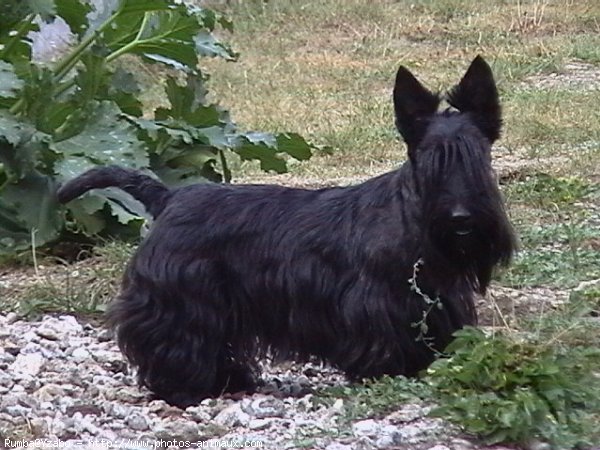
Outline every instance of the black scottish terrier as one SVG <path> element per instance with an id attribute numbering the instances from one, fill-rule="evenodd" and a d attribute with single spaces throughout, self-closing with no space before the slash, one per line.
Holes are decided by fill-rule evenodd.
<path id="1" fill-rule="evenodd" d="M 462 79 L 445 97 L 451 108 L 437 112 L 442 98 L 423 87 L 405 67 L 399 67 L 393 95 L 397 126 L 408 147 L 408 161 L 398 169 L 355 186 L 308 190 L 269 185 L 234 185 L 198 184 L 173 190 L 137 171 L 115 167 L 95 168 L 67 183 L 58 193 L 64 203 L 91 189 L 116 186 L 141 201 L 156 220 L 127 268 L 120 295 L 109 310 L 109 321 L 116 327 L 119 346 L 138 371 L 139 382 L 170 403 L 183 407 L 225 392 L 253 391 L 257 378 L 257 358 L 268 354 L 275 358 L 305 360 L 314 356 L 343 370 L 350 379 L 401 374 L 410 376 L 427 367 L 460 327 L 476 324 L 474 294 L 486 291 L 494 267 L 508 263 L 515 249 L 515 237 L 505 212 L 491 164 L 491 145 L 500 136 L 501 112 L 491 68 L 477 56 Z"/>

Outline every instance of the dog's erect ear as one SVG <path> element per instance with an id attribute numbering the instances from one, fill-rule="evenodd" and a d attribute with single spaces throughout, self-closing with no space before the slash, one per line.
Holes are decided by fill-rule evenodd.
<path id="1" fill-rule="evenodd" d="M 405 67 L 401 66 L 397 73 L 393 94 L 396 122 L 396 126 L 406 143 L 410 151 L 416 147 L 422 138 L 427 128 L 429 118 L 436 113 L 440 102 L 439 96 L 432 93 L 423 86 Z"/>
<path id="2" fill-rule="evenodd" d="M 492 143 L 499 137 L 502 123 L 501 116 L 501 108 L 499 102 L 498 93 L 491 68 L 484 60 L 481 56 L 477 56 L 473 61 L 465 74 L 457 86 L 450 90 L 447 95 L 447 100 L 450 105 L 463 113 L 471 113 L 473 119 L 476 125 Z"/>

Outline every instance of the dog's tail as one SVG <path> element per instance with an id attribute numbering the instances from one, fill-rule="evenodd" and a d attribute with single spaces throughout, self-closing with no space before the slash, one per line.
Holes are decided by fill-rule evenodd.
<path id="1" fill-rule="evenodd" d="M 148 212 L 154 217 L 158 216 L 166 205 L 170 192 L 168 188 L 159 181 L 139 171 L 115 166 L 105 166 L 91 169 L 63 185 L 57 192 L 59 202 L 66 203 L 92 189 L 116 187 L 128 193 L 143 204 Z"/>

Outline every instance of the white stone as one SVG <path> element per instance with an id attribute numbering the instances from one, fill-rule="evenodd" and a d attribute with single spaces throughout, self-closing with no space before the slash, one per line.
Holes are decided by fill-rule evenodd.
<path id="1" fill-rule="evenodd" d="M 250 417 L 247 413 L 242 410 L 239 403 L 235 403 L 227 407 L 221 411 L 214 417 L 213 421 L 217 424 L 226 427 L 245 426 L 249 423 Z"/>
<path id="2" fill-rule="evenodd" d="M 81 348 L 78 348 L 74 349 L 71 355 L 74 359 L 75 361 L 80 362 L 90 359 L 90 353 L 84 348 L 79 347 Z"/>
<path id="3" fill-rule="evenodd" d="M 145 431 L 149 429 L 149 425 L 147 419 L 142 416 L 138 414 L 133 414 L 126 418 L 126 423 L 132 430 L 139 431 Z"/>
<path id="4" fill-rule="evenodd" d="M 29 376 L 33 377 L 39 374 L 45 362 L 44 357 L 39 353 L 21 353 L 16 357 L 15 362 L 11 364 L 10 369 L 15 375 L 25 376 Z"/>
<path id="5" fill-rule="evenodd" d="M 270 427 L 273 423 L 273 419 L 268 419 L 262 418 L 260 419 L 251 419 L 248 424 L 248 428 L 255 431 L 259 430 L 263 430 Z"/>
<path id="6" fill-rule="evenodd" d="M 362 436 L 371 437 L 375 437 L 380 434 L 381 426 L 376 420 L 368 419 L 357 422 L 352 425 L 352 430 L 354 435 L 359 437 Z"/>

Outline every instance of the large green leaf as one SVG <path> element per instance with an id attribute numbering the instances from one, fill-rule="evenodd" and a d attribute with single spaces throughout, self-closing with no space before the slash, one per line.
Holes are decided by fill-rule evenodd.
<path id="1" fill-rule="evenodd" d="M 7 183 L 0 192 L 0 253 L 7 254 L 22 250 L 31 245 L 33 238 L 35 245 L 42 245 L 56 239 L 63 225 L 62 217 L 55 193 L 56 189 L 56 184 L 50 177 L 43 175 L 38 172 L 31 172 L 14 183 Z"/>
<path id="2" fill-rule="evenodd" d="M 211 32 L 204 30 L 200 30 L 195 37 L 195 43 L 197 52 L 202 56 L 219 57 L 229 60 L 235 60 L 239 55 L 231 49 L 231 47 L 218 40 Z"/>
<path id="3" fill-rule="evenodd" d="M 146 12 L 168 9 L 172 7 L 172 2 L 168 0 L 147 0 L 143 1 L 137 0 L 102 0 L 99 8 L 95 8 L 87 17 L 89 23 L 88 34 L 94 32 L 103 26 L 114 15 L 122 17 L 126 15 L 129 22 L 137 23 L 138 19 L 141 20 Z M 113 23 L 113 29 L 120 28 Z M 115 34 L 108 33 L 113 36 Z"/>
<path id="4" fill-rule="evenodd" d="M 22 0 L 2 0 L 0 3 L 0 34 L 7 34 L 11 30 L 23 19 L 31 12 L 28 4 Z"/>
<path id="5" fill-rule="evenodd" d="M 228 31 L 233 32 L 233 22 L 227 17 L 211 9 L 201 7 L 190 4 L 188 4 L 188 11 L 195 16 L 199 20 L 201 24 L 211 32 L 215 30 L 217 24 L 220 24 L 224 29 Z"/>
<path id="6" fill-rule="evenodd" d="M 191 70 L 195 70 L 198 60 L 194 43 L 194 37 L 201 29 L 197 19 L 186 14 L 185 8 L 181 7 L 176 10 L 162 11 L 155 12 L 149 15 L 149 19 L 144 22 L 145 26 L 141 31 L 139 41 L 132 51 L 152 59 L 156 55 L 162 57 L 161 63 L 171 60 L 183 65 Z"/>
<path id="7" fill-rule="evenodd" d="M 197 54 L 194 48 L 189 45 L 178 42 L 172 42 L 166 41 L 164 42 L 151 41 L 142 43 L 135 46 L 131 53 L 135 53 L 140 55 L 147 61 L 152 62 L 156 62 L 167 65 L 178 70 L 194 70 L 198 62 Z"/>
<path id="8" fill-rule="evenodd" d="M 203 78 L 197 75 L 190 74 L 187 79 L 186 86 L 181 86 L 172 78 L 167 79 L 166 91 L 171 107 L 170 109 L 162 108 L 157 109 L 155 113 L 156 120 L 163 120 L 170 118 L 181 120 L 194 127 L 200 127 L 204 128 L 222 124 L 223 116 L 223 111 L 214 104 L 208 104 L 206 100 L 207 91 L 205 87 Z"/>
<path id="9" fill-rule="evenodd" d="M 5 110 L 0 110 L 0 161 L 8 178 L 15 180 L 22 178 L 28 173 L 32 171 L 37 164 L 37 155 L 41 154 L 41 149 L 48 136 L 35 130 L 29 123 L 19 120 L 9 112 Z"/>
<path id="10" fill-rule="evenodd" d="M 20 121 L 8 111 L 4 110 L 0 110 L 0 140 L 3 140 L 14 146 L 20 144 L 23 131 L 31 129 L 30 125 L 25 122 Z"/>
<path id="11" fill-rule="evenodd" d="M 92 10 L 92 6 L 86 2 L 78 0 L 55 0 L 56 6 L 56 13 L 65 20 L 65 21 L 69 26 L 72 32 L 79 35 L 83 35 L 89 26 L 88 22 L 87 15 Z"/>
<path id="12" fill-rule="evenodd" d="M 202 28 L 197 19 L 189 14 L 185 6 L 180 5 L 167 10 L 157 10 L 141 13 L 137 10 L 132 12 L 128 10 L 114 19 L 112 26 L 105 29 L 104 34 L 108 46 L 114 54 L 131 53 L 138 54 L 150 60 L 168 64 L 178 69 L 184 69 L 188 71 L 195 71 L 198 59 L 194 42 L 194 37 Z"/>
<path id="13" fill-rule="evenodd" d="M 76 232 L 82 232 L 89 235 L 94 235 L 98 234 L 104 229 L 106 222 L 100 212 L 105 204 L 105 200 L 96 195 L 86 195 L 79 198 L 75 199 L 68 203 L 66 206 L 71 216 L 74 220 L 74 224 L 71 225 L 71 228 L 76 228 Z"/>
<path id="14" fill-rule="evenodd" d="M 106 61 L 102 54 L 95 52 L 89 52 L 82 57 L 83 67 L 79 69 L 75 81 L 79 89 L 75 91 L 71 99 L 75 104 L 79 104 L 84 106 L 95 100 L 105 100 L 116 103 L 123 112 L 137 116 L 141 116 L 142 112 L 142 103 L 135 97 L 140 91 L 136 81 L 133 75 L 122 68 L 118 68 L 114 70 L 106 68 Z"/>
<path id="15" fill-rule="evenodd" d="M 288 154 L 298 160 L 308 160 L 312 155 L 312 150 L 314 147 L 307 143 L 305 139 L 296 133 L 284 133 L 276 136 L 276 143 L 277 147 L 280 152 Z"/>
<path id="16" fill-rule="evenodd" d="M 13 65 L 6 62 L 0 60 L 0 97 L 16 97 L 19 92 L 22 88 L 25 83 L 15 75 Z"/>
<path id="17" fill-rule="evenodd" d="M 63 158 L 55 164 L 55 170 L 60 180 L 66 181 L 99 164 L 104 165 L 115 164 L 128 167 L 143 168 L 149 166 L 149 160 L 142 142 L 137 139 L 135 129 L 121 117 L 120 111 L 115 104 L 107 102 L 100 102 L 84 129 L 78 134 L 68 139 L 51 144 L 51 149 Z M 99 232 L 99 228 L 103 227 L 103 222 L 96 218 L 83 219 L 83 215 L 79 208 L 84 208 L 86 214 L 91 215 L 108 204 L 111 212 L 120 223 L 127 223 L 138 219 L 144 209 L 139 207 L 139 203 L 120 191 L 114 190 L 109 194 L 107 189 L 90 193 L 69 207 L 73 216 L 86 231 L 91 234 Z"/>
<path id="18" fill-rule="evenodd" d="M 161 121 L 154 121 L 129 116 L 128 119 L 139 127 L 141 139 L 145 141 L 152 155 L 152 168 L 167 185 L 179 185 L 184 180 L 205 178 L 214 181 L 222 181 L 222 176 L 215 171 L 215 166 L 219 161 L 219 148 L 226 148 L 228 141 L 221 127 L 212 127 L 201 129 L 196 128 L 183 121 L 172 119 Z"/>
<path id="19" fill-rule="evenodd" d="M 28 4 L 30 11 L 42 17 L 42 19 L 47 20 L 51 19 L 56 13 L 56 6 L 54 0 L 26 0 L 27 5 Z"/>
<path id="20" fill-rule="evenodd" d="M 118 68 L 111 74 L 110 83 L 106 91 L 102 93 L 102 98 L 115 101 L 121 110 L 126 114 L 138 117 L 143 116 L 142 103 L 138 98 L 141 91 L 133 74 L 122 68 Z"/>
<path id="21" fill-rule="evenodd" d="M 106 62 L 103 55 L 91 51 L 82 56 L 83 67 L 79 70 L 75 80 L 79 89 L 77 92 L 77 101 L 86 104 L 91 102 L 95 99 L 98 92 L 102 87 L 106 87 L 109 82 L 110 72 L 106 70 L 105 66 Z"/>
<path id="22" fill-rule="evenodd" d="M 235 60 L 239 55 L 232 50 L 230 46 L 219 40 L 212 34 L 218 24 L 228 31 L 233 31 L 233 23 L 226 17 L 210 9 L 188 5 L 189 12 L 195 16 L 204 29 L 199 32 L 195 38 L 196 48 L 199 54 L 203 56 L 217 56 L 222 57 L 228 60 Z"/>
<path id="23" fill-rule="evenodd" d="M 174 2 L 167 0 L 146 0 L 142 1 L 138 0 L 120 0 L 119 2 L 121 11 L 124 13 L 144 13 L 152 11 L 157 11 L 171 9 L 175 7 Z"/>
<path id="24" fill-rule="evenodd" d="M 103 28 L 101 41 L 103 45 L 106 45 L 112 52 L 119 51 L 125 46 L 133 42 L 137 35 L 144 19 L 144 13 L 131 14 L 121 14 L 111 18 L 109 17 L 104 18 L 107 24 L 110 19 L 110 26 Z M 94 25 L 96 27 L 103 25 L 95 22 L 96 21 L 91 21 Z"/>
<path id="25" fill-rule="evenodd" d="M 273 142 L 276 142 L 274 137 L 267 135 L 257 137 L 258 133 L 236 136 L 234 140 L 235 144 L 234 150 L 243 160 L 259 160 L 261 169 L 265 171 L 273 171 L 277 173 L 283 173 L 287 172 L 287 165 L 285 160 L 279 155 L 276 147 Z"/>
<path id="26" fill-rule="evenodd" d="M 51 149 L 64 158 L 56 164 L 55 170 L 60 180 L 64 181 L 78 175 L 84 170 L 98 164 L 108 165 L 113 164 L 138 168 L 147 167 L 149 163 L 148 157 L 142 143 L 138 140 L 134 129 L 121 117 L 121 113 L 115 104 L 107 102 L 99 102 L 82 132 L 68 139 L 51 144 Z"/>
<path id="27" fill-rule="evenodd" d="M 230 135 L 230 142 L 233 150 L 243 159 L 249 160 L 252 159 L 259 160 L 261 169 L 267 171 L 274 171 L 278 173 L 284 173 L 288 171 L 284 153 L 299 160 L 305 160 L 311 157 L 314 147 L 306 142 L 302 137 L 294 133 L 274 135 L 269 133 L 257 132 Z"/>
<path id="28" fill-rule="evenodd" d="M 26 79 L 21 98 L 24 103 L 23 109 L 28 117 L 35 123 L 37 128 L 44 129 L 45 115 L 46 110 L 53 107 L 53 102 L 56 100 L 53 94 L 56 87 L 53 73 L 49 68 L 35 65 L 30 63 L 23 75 Z"/>

